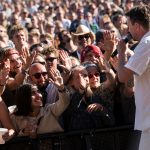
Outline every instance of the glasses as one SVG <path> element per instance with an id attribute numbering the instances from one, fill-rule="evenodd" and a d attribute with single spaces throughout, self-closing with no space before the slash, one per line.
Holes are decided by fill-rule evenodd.
<path id="1" fill-rule="evenodd" d="M 99 77 L 100 75 L 99 71 L 98 73 L 97 71 L 95 74 L 89 74 L 88 76 L 89 78 L 93 78 L 95 75 L 95 77 Z"/>
<path id="2" fill-rule="evenodd" d="M 53 62 L 55 58 L 56 60 L 57 58 L 48 57 L 47 59 L 46 57 L 46 61 Z"/>
<path id="3" fill-rule="evenodd" d="M 44 77 L 49 73 L 45 72 L 39 72 L 41 73 L 36 73 L 31 76 L 33 76 L 37 79 L 40 79 L 42 75 Z"/>
<path id="4" fill-rule="evenodd" d="M 81 40 L 85 38 L 86 40 L 91 36 L 88 34 L 84 34 L 86 35 L 82 35 L 78 36 L 78 39 Z"/>

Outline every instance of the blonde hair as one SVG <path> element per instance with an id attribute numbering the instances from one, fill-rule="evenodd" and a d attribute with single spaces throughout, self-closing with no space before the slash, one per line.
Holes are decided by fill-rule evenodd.
<path id="1" fill-rule="evenodd" d="M 27 29 L 22 26 L 18 25 L 13 25 L 15 26 L 12 26 L 9 32 L 9 36 L 11 40 L 12 39 L 14 34 L 20 31 L 24 31 L 26 37 L 28 40 L 28 31 L 26 30 Z"/>

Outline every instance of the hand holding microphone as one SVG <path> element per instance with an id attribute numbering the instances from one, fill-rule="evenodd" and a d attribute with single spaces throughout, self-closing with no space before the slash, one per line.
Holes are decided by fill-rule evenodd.
<path id="1" fill-rule="evenodd" d="M 125 36 L 125 38 L 121 39 L 126 43 L 127 43 L 132 39 L 132 35 L 129 33 Z M 118 50 L 116 49 L 111 55 L 112 58 L 116 56 L 118 54 Z"/>

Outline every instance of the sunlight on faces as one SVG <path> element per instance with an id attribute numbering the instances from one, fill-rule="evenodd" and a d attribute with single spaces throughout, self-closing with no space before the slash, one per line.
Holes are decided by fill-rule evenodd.
<path id="1" fill-rule="evenodd" d="M 75 70 L 73 75 L 72 84 L 73 85 L 75 89 L 85 89 L 89 84 L 88 74 L 86 70 L 84 69 L 77 69 L 79 70 Z"/>
<path id="2" fill-rule="evenodd" d="M 50 54 L 46 56 L 46 61 L 48 68 L 52 68 L 57 69 L 57 61 L 58 63 L 56 55 L 53 53 Z"/>
<path id="3" fill-rule="evenodd" d="M 38 86 L 43 87 L 41 86 L 45 86 L 46 83 L 47 85 L 48 75 L 46 73 L 47 71 L 44 65 L 40 64 L 41 63 L 36 63 L 32 65 L 29 71 L 29 75 L 32 82 Z M 36 78 L 35 75 L 37 74 L 41 74 L 39 78 Z"/>
<path id="4" fill-rule="evenodd" d="M 130 32 L 134 40 L 138 40 L 138 38 L 136 37 L 138 37 L 137 33 L 138 35 L 138 23 L 135 23 L 133 25 L 129 17 L 127 19 L 127 23 L 129 28 L 129 32 Z"/>
<path id="5" fill-rule="evenodd" d="M 22 30 L 19 31 L 14 33 L 13 38 L 14 39 L 12 39 L 15 45 L 19 45 L 17 44 L 22 45 L 27 41 L 26 38 L 27 40 L 25 32 Z"/>
<path id="6" fill-rule="evenodd" d="M 89 78 L 90 87 L 93 88 L 98 88 L 100 85 L 100 74 L 96 67 L 88 67 L 87 70 Z"/>
<path id="7" fill-rule="evenodd" d="M 46 64 L 45 60 L 42 56 L 38 55 L 34 58 L 34 59 L 33 63 L 37 63 L 36 62 L 41 64 L 44 65 Z"/>
<path id="8" fill-rule="evenodd" d="M 40 92 L 39 91 L 36 86 L 33 86 L 32 89 L 32 107 L 41 107 L 43 105 L 42 102 L 42 96 Z"/>
<path id="9" fill-rule="evenodd" d="M 88 45 L 92 44 L 91 38 L 89 34 L 86 34 L 78 36 L 78 42 L 79 46 L 86 47 Z"/>
<path id="10" fill-rule="evenodd" d="M 20 56 L 18 54 L 14 54 L 9 56 L 10 64 L 10 71 L 18 73 L 16 72 L 21 71 L 22 67 L 22 62 Z"/>
<path id="11" fill-rule="evenodd" d="M 90 61 L 94 63 L 97 63 L 96 60 L 97 59 L 100 57 L 91 51 L 87 52 L 89 53 L 86 53 L 84 60 L 85 61 Z"/>

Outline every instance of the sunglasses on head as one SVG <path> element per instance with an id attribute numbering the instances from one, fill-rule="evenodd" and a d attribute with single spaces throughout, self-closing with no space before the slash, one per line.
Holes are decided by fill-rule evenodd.
<path id="1" fill-rule="evenodd" d="M 82 35 L 78 36 L 78 39 L 81 40 L 85 38 L 86 39 L 87 39 L 91 36 L 88 34 L 84 34 L 86 35 Z"/>
<path id="2" fill-rule="evenodd" d="M 95 75 L 95 77 L 99 77 L 101 75 L 99 74 L 101 73 L 97 72 L 94 74 L 88 74 L 88 75 L 89 78 L 93 78 Z"/>
<path id="3" fill-rule="evenodd" d="M 36 73 L 31 76 L 33 76 L 37 79 L 40 79 L 42 75 L 44 77 L 49 73 L 45 72 L 39 72 L 41 73 Z"/>
<path id="4" fill-rule="evenodd" d="M 53 62 L 55 58 L 56 60 L 57 58 L 48 57 L 47 59 L 46 57 L 46 61 L 51 62 Z"/>

